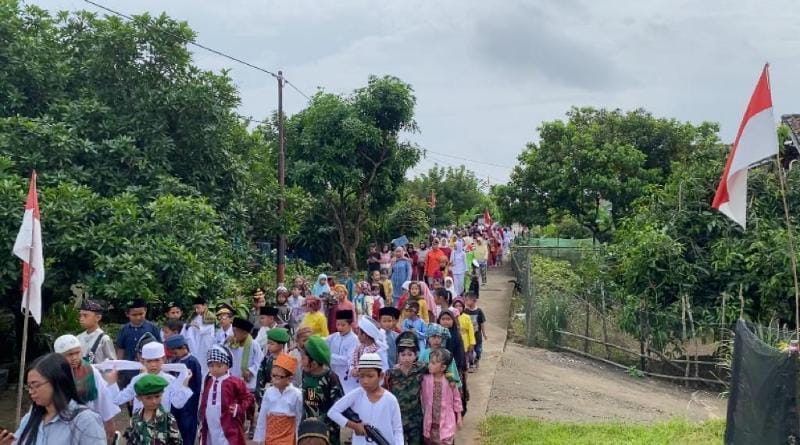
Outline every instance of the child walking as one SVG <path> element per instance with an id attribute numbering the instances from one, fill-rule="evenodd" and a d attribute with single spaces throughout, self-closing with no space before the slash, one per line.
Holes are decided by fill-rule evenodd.
<path id="1" fill-rule="evenodd" d="M 206 375 L 208 371 L 205 359 L 209 348 L 215 343 L 215 323 L 216 319 L 214 315 L 208 308 L 207 300 L 203 297 L 198 297 L 193 300 L 194 313 L 187 328 L 187 334 L 186 338 L 190 349 L 197 358 L 200 363 L 201 369 L 201 378 Z"/>
<path id="2" fill-rule="evenodd" d="M 343 389 L 336 374 L 330 369 L 331 353 L 327 343 L 320 336 L 310 336 L 305 342 L 302 353 L 303 376 L 302 380 L 303 402 L 303 419 L 315 418 L 325 422 L 328 427 L 329 438 L 331 445 L 340 445 L 340 429 L 338 424 L 327 416 L 332 405 L 343 396 Z"/>
<path id="3" fill-rule="evenodd" d="M 271 371 L 271 386 L 265 391 L 259 414 L 254 439 L 258 443 L 264 443 L 268 445 L 295 445 L 298 427 L 303 415 L 303 398 L 302 391 L 291 383 L 291 379 L 297 368 L 297 363 L 295 359 L 287 354 L 281 353 L 275 358 Z"/>
<path id="4" fill-rule="evenodd" d="M 203 377 L 201 367 L 199 361 L 190 353 L 188 343 L 183 335 L 177 334 L 167 339 L 165 343 L 166 348 L 171 352 L 171 363 L 183 363 L 191 372 L 188 388 L 192 391 L 192 395 L 183 408 L 173 408 L 172 411 L 178 423 L 178 427 L 185 444 L 194 444 L 197 433 L 198 426 L 197 419 L 197 413 L 202 386 Z"/>
<path id="5" fill-rule="evenodd" d="M 466 306 L 462 312 L 470 317 L 474 330 L 474 334 L 476 342 L 474 349 L 474 354 L 470 354 L 471 361 L 469 365 L 469 372 L 475 372 L 478 368 L 483 346 L 483 341 L 488 339 L 485 328 L 486 317 L 482 310 L 477 305 L 477 296 L 469 292 L 466 296 Z"/>
<path id="6" fill-rule="evenodd" d="M 247 411 L 253 406 L 255 401 L 253 396 L 242 379 L 232 375 L 228 372 L 233 360 L 231 353 L 224 346 L 216 345 L 209 349 L 207 360 L 209 373 L 205 380 L 198 414 L 201 431 L 201 445 L 246 445 L 244 426 Z"/>
<path id="7" fill-rule="evenodd" d="M 134 413 L 130 420 L 129 426 L 124 433 L 127 445 L 183 445 L 183 441 L 175 419 L 170 413 L 163 408 L 161 401 L 164 390 L 170 384 L 163 378 L 156 375 L 149 374 L 137 380 L 134 385 L 136 398 L 143 407 Z"/>
<path id="8" fill-rule="evenodd" d="M 98 326 L 102 318 L 103 308 L 99 303 L 91 300 L 85 300 L 80 306 L 79 320 L 80 324 L 84 331 L 77 336 L 80 342 L 83 357 L 88 360 L 90 364 L 97 364 L 109 359 L 115 359 L 117 358 L 113 342 L 109 336 Z"/>
<path id="9" fill-rule="evenodd" d="M 359 388 L 345 395 L 334 404 L 328 412 L 328 416 L 340 426 L 351 428 L 354 432 L 352 445 L 368 445 L 365 426 L 370 425 L 377 429 L 391 444 L 403 444 L 404 440 L 400 408 L 397 400 L 393 394 L 381 387 L 383 379 L 383 367 L 381 357 L 375 353 L 366 353 L 359 358 L 358 368 Z M 346 418 L 343 414 L 350 407 L 360 418 L 361 422 L 355 422 Z"/>
<path id="10" fill-rule="evenodd" d="M 462 405 L 459 391 L 448 384 L 445 373 L 452 361 L 452 354 L 447 349 L 437 349 L 430 352 L 430 361 L 428 365 L 429 373 L 423 377 L 421 395 L 424 413 L 423 429 L 424 443 L 432 445 L 453 445 L 456 431 L 462 427 L 462 419 L 461 415 Z"/>
<path id="11" fill-rule="evenodd" d="M 420 396 L 421 390 L 422 378 L 427 372 L 427 365 L 417 362 L 418 352 L 418 346 L 416 338 L 412 333 L 406 332 L 399 335 L 397 339 L 397 347 L 398 353 L 397 366 L 392 368 L 388 373 L 387 382 L 387 387 L 397 398 L 402 414 L 402 425 L 405 444 L 410 445 L 422 445 L 422 428 L 423 414 Z"/>
<path id="12" fill-rule="evenodd" d="M 271 377 L 275 359 L 279 354 L 283 353 L 286 346 L 290 340 L 289 332 L 284 328 L 273 328 L 268 331 L 267 336 L 266 353 L 260 364 L 257 376 L 256 390 L 255 393 L 256 401 L 260 403 L 268 386 L 272 383 Z"/>
<path id="13" fill-rule="evenodd" d="M 308 296 L 305 300 L 307 310 L 303 320 L 302 325 L 311 328 L 313 334 L 322 337 L 326 337 L 329 335 L 328 324 L 326 317 L 321 311 L 321 302 L 319 298 L 312 296 Z"/>

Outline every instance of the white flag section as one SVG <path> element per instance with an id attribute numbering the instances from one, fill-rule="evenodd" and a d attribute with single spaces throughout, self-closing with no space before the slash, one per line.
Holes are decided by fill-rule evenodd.
<path id="1" fill-rule="evenodd" d="M 36 172 L 34 171 L 31 176 L 28 195 L 22 225 L 16 239 L 12 252 L 23 261 L 22 288 L 23 297 L 21 306 L 23 313 L 28 306 L 31 315 L 37 324 L 41 325 L 41 310 L 42 306 L 41 289 L 45 276 L 41 231 L 40 215 L 36 187 Z"/>
<path id="2" fill-rule="evenodd" d="M 746 227 L 747 193 L 747 185 L 748 169 L 754 164 L 778 153 L 778 144 L 776 126 L 774 118 L 768 74 L 768 65 L 765 65 L 739 128 L 738 133 L 725 167 L 721 181 L 717 189 L 712 206 L 745 229 Z"/>

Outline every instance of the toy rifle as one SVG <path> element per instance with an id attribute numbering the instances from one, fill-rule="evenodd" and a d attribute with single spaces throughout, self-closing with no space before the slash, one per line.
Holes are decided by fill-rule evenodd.
<path id="1" fill-rule="evenodd" d="M 366 432 L 366 438 L 368 442 L 372 442 L 378 445 L 392 445 L 392 442 L 388 441 L 377 428 L 369 424 L 363 424 Z M 342 412 L 343 416 L 354 423 L 362 423 L 362 421 L 357 413 L 350 408 Z"/>

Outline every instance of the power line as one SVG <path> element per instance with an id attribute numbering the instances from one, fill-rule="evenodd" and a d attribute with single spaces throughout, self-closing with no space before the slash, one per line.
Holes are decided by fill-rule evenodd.
<path id="1" fill-rule="evenodd" d="M 185 39 L 187 43 L 214 54 L 225 58 L 253 69 L 267 74 L 277 79 L 279 75 L 268 69 L 259 66 L 223 52 L 209 47 L 199 43 L 193 39 L 187 39 L 183 36 L 177 35 L 161 28 L 157 28 L 159 32 L 166 34 L 179 39 Z M 83 0 L 83 1 L 103 10 L 115 15 L 131 21 L 135 19 L 131 16 L 120 12 L 90 0 Z M 310 101 L 310 97 L 293 84 L 284 78 L 284 82 L 292 87 L 296 91 Z"/>
<path id="2" fill-rule="evenodd" d="M 442 156 L 448 157 L 474 163 L 481 164 L 507 169 L 513 169 L 513 167 L 484 161 L 480 161 L 472 159 L 457 156 L 426 149 L 426 151 Z"/>

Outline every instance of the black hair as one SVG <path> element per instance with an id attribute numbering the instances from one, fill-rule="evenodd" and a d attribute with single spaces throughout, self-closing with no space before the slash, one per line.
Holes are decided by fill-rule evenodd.
<path id="1" fill-rule="evenodd" d="M 452 297 L 452 293 L 445 288 L 438 288 L 440 289 L 436 289 L 435 295 L 444 298 L 448 305 L 452 304 L 451 303 Z"/>
<path id="2" fill-rule="evenodd" d="M 184 326 L 184 321 L 177 319 L 168 319 L 165 323 L 165 327 L 168 329 L 173 332 L 180 333 L 182 330 Z"/>
<path id="3" fill-rule="evenodd" d="M 460 334 L 458 319 L 455 314 L 448 310 L 443 310 L 437 319 L 437 321 L 441 326 L 441 318 L 448 315 L 453 321 L 452 327 L 448 328 L 451 337 L 445 341 L 445 348 L 449 350 L 452 355 L 452 359 L 456 361 L 456 365 L 459 370 L 463 370 L 467 369 L 467 363 L 465 351 L 466 347 Z"/>
<path id="4" fill-rule="evenodd" d="M 77 392 L 73 378 L 72 371 L 67 360 L 59 353 L 50 353 L 36 359 L 28 369 L 28 373 L 33 370 L 40 374 L 50 385 L 52 389 L 52 402 L 59 417 L 69 422 L 73 420 L 82 410 L 78 409 L 69 410 L 69 401 L 74 400 L 79 403 L 84 403 Z M 47 410 L 45 406 L 32 404 L 28 420 L 18 440 L 20 445 L 31 445 L 36 443 L 39 430 Z"/>

